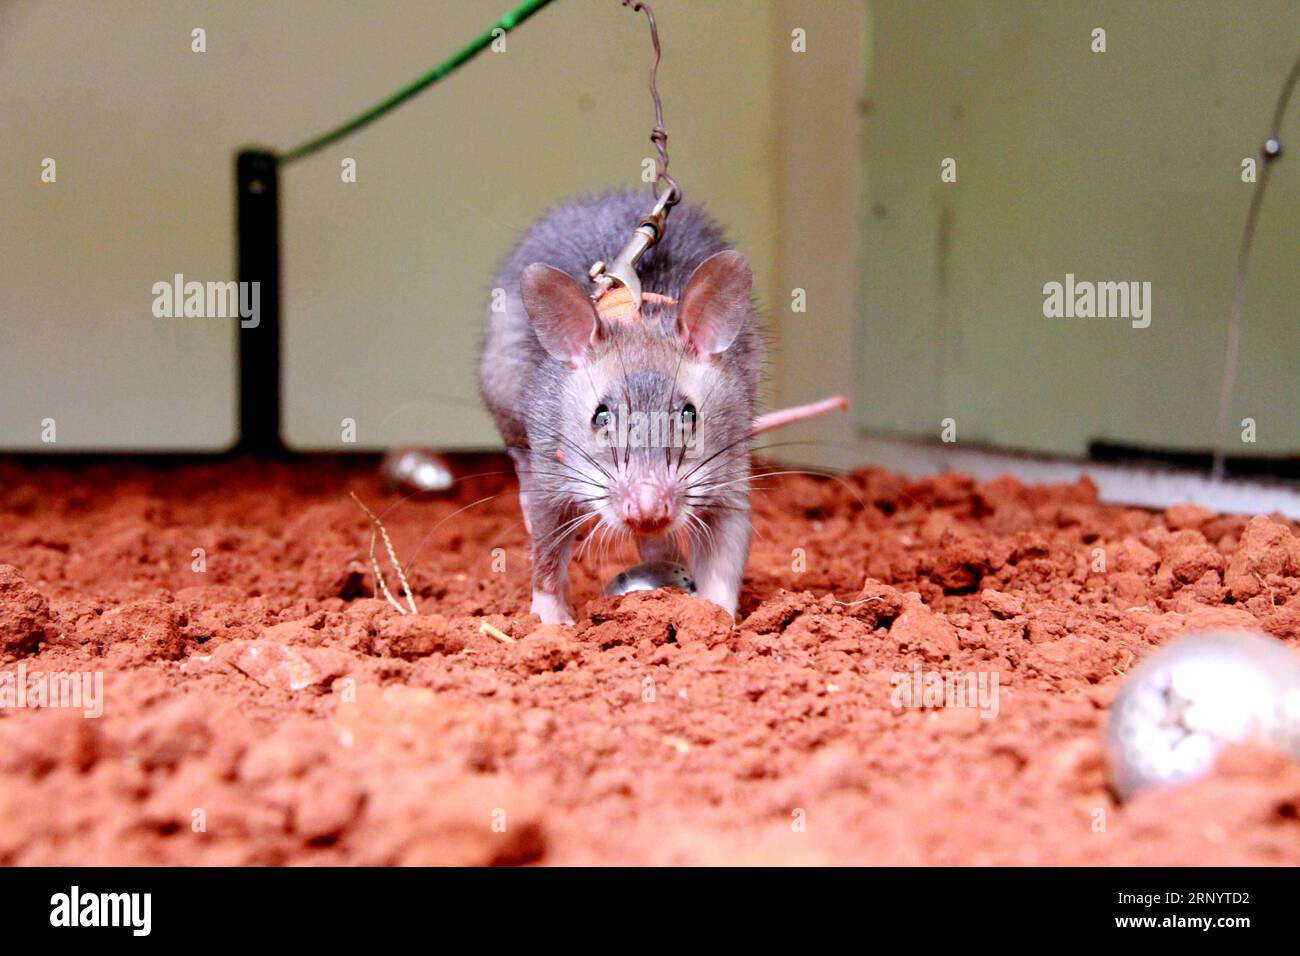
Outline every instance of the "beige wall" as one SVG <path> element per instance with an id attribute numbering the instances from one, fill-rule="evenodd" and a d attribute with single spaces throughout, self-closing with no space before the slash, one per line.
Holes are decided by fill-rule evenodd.
<path id="1" fill-rule="evenodd" d="M 1299 52 L 1300 5 L 1291 0 L 1251 2 L 948 3 L 878 0 L 872 6 L 863 212 L 865 359 L 858 395 L 862 423 L 873 430 L 939 438 L 942 419 L 955 418 L 958 441 L 1079 456 L 1094 439 L 1178 449 L 1208 449 L 1214 435 L 1237 251 L 1253 187 L 1241 181 L 1241 159 L 1258 156 L 1282 82 Z M 1300 451 L 1300 274 L 1296 258 L 1300 202 L 1300 158 L 1292 147 L 1270 181 L 1249 272 L 1233 421 L 1256 420 L 1257 443 L 1241 444 L 1241 426 L 1232 428 L 1232 455 Z M 1138 329 L 1122 319 L 1044 318 L 1042 287 L 1069 274 L 1091 281 L 1150 281 L 1151 325 Z M 1293 147 L 1300 138 L 1300 102 L 1292 102 L 1282 141 Z M 947 156 L 957 160 L 957 183 L 940 182 L 940 162 Z M 1107 52 L 1091 52 L 1091 32 L 1106 29 Z"/>
<path id="2" fill-rule="evenodd" d="M 483 31 L 513 0 L 166 3 L 43 0 L 0 5 L 0 166 L 0 298 L 5 312 L 0 350 L 0 446 L 40 448 L 41 420 L 55 418 L 59 450 L 112 446 L 219 448 L 234 436 L 234 332 L 227 320 L 154 318 L 151 285 L 178 272 L 199 280 L 233 279 L 231 155 L 250 142 L 285 149 L 367 107 Z M 496 441 L 474 387 L 473 358 L 494 263 L 546 204 L 587 190 L 637 182 L 653 115 L 646 90 L 649 44 L 645 21 L 610 0 L 559 0 L 509 36 L 506 53 L 488 53 L 371 128 L 283 172 L 286 433 L 299 447 L 340 447 L 340 420 L 355 418 L 361 448 L 403 442 L 482 446 Z M 774 8 L 763 3 L 660 0 L 655 4 L 665 50 L 661 76 L 673 170 L 691 198 L 708 203 L 751 257 L 764 295 L 772 293 L 776 233 L 774 79 Z M 339 163 L 346 156 L 358 161 L 358 183 L 342 184 Z M 57 159 L 58 183 L 40 183 L 41 159 Z M 206 28 L 208 53 L 190 52 L 190 30 Z"/>
<path id="3" fill-rule="evenodd" d="M 1250 189 L 1236 178 L 1241 156 L 1255 151 L 1290 56 L 1300 11 L 1290 0 L 1257 3 L 1248 17 L 1227 3 L 998 4 L 839 0 L 657 0 L 666 56 L 661 77 L 674 169 L 692 198 L 707 201 L 752 259 L 770 325 L 769 397 L 782 404 L 848 391 L 856 410 L 773 435 L 767 453 L 828 464 L 857 465 L 880 451 L 861 431 L 937 437 L 940 418 L 957 417 L 960 440 L 1078 455 L 1090 438 L 1205 446 L 1213 419 L 1232 266 Z M 11 173 L 0 181 L 0 446 L 39 447 L 40 419 L 56 418 L 60 447 L 222 447 L 233 432 L 234 334 L 227 321 L 152 318 L 150 284 L 178 272 L 204 279 L 233 277 L 231 154 L 249 142 L 285 148 L 353 114 L 417 75 L 497 18 L 511 0 L 171 4 L 43 0 L 0 5 L 0 158 Z M 283 174 L 287 433 L 299 447 L 340 448 L 340 419 L 356 419 L 360 448 L 414 441 L 464 447 L 496 442 L 473 385 L 473 354 L 494 263 L 545 204 L 585 190 L 633 181 L 649 148 L 645 23 L 610 0 L 560 0 L 509 37 L 507 53 L 484 55 L 392 116 Z M 1300 447 L 1295 226 L 1300 184 L 1292 154 L 1273 179 L 1251 270 L 1236 417 L 1259 419 L 1261 452 Z M 1041 285 L 1064 274 L 1154 281 L 1153 328 L 1093 327 L 1041 317 Z M 1110 50 L 1100 58 L 1086 51 L 1092 25 L 1107 27 Z M 958 157 L 959 183 L 939 183 L 938 160 Z M 40 159 L 58 158 L 59 184 L 39 183 Z M 207 27 L 209 53 L 190 53 L 189 30 Z M 338 163 L 355 157 L 360 182 L 343 185 Z M 807 312 L 790 311 L 793 288 L 807 290 Z M 807 53 L 791 52 L 793 28 L 807 31 Z"/>
<path id="4" fill-rule="evenodd" d="M 1252 187 L 1240 180 L 1241 158 L 1257 155 L 1282 81 L 1296 54 L 1300 9 L 1294 2 L 996 3 L 871 0 L 853 31 L 849 10 L 813 57 L 778 59 L 778 113 L 782 133 L 780 285 L 810 288 L 810 311 L 778 322 L 783 348 L 778 394 L 802 401 L 835 387 L 854 394 L 854 415 L 829 417 L 782 432 L 772 453 L 839 467 L 874 461 L 917 474 L 957 467 L 987 476 L 1009 470 L 1048 479 L 1023 460 L 972 458 L 969 450 L 982 444 L 1079 457 L 1094 438 L 1173 448 L 1208 448 L 1213 439 L 1235 260 Z M 1234 426 L 1230 454 L 1295 454 L 1300 447 L 1300 275 L 1295 258 L 1300 182 L 1293 143 L 1300 135 L 1300 111 L 1294 98 L 1282 129 L 1288 152 L 1271 181 L 1250 266 L 1232 422 L 1255 418 L 1258 442 L 1245 446 Z M 1069 272 L 1091 279 L 1139 279 L 1153 282 L 1153 325 L 1143 330 L 1108 320 L 1044 319 L 1041 289 Z M 1138 500 L 1129 484 L 1097 473 L 1116 500 Z M 824 6 L 789 0 L 778 7 L 795 17 L 814 17 Z M 1095 26 L 1107 28 L 1108 52 L 1093 55 L 1088 44 Z M 956 418 L 958 445 L 940 445 L 940 422 Z M 940 161 L 958 158 L 958 182 L 940 183 Z M 852 154 L 862 158 L 852 169 L 832 158 Z M 933 447 L 890 437 L 925 438 Z"/>

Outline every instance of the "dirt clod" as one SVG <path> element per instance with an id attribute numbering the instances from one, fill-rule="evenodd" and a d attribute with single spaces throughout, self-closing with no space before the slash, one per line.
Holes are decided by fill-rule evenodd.
<path id="1" fill-rule="evenodd" d="M 53 640 L 57 635 L 57 629 L 51 619 L 49 608 L 45 598 L 39 591 L 29 585 L 17 569 L 10 565 L 0 563 L 0 657 L 10 659 L 34 653 L 42 642 Z"/>

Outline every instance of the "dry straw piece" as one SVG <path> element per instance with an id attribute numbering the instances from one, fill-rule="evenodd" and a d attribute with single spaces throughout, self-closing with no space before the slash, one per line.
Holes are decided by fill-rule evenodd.
<path id="1" fill-rule="evenodd" d="M 486 635 L 490 636 L 503 643 L 508 644 L 515 644 L 516 640 L 486 621 L 480 623 L 480 632 Z"/>
<path id="2" fill-rule="evenodd" d="M 379 519 L 359 498 L 353 491 L 349 494 L 366 515 L 372 524 L 369 557 L 376 584 L 376 590 L 384 595 L 389 604 L 395 608 L 399 614 L 418 614 L 406 576 L 385 527 Z M 390 591 L 378 563 L 375 552 L 376 530 L 382 538 L 391 563 L 395 570 L 402 587 L 409 611 L 400 604 Z"/>

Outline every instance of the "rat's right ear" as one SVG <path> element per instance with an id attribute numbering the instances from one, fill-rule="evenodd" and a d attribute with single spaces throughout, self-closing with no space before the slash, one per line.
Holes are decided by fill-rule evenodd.
<path id="1" fill-rule="evenodd" d="M 578 365 L 583 361 L 599 335 L 598 317 L 593 303 L 586 291 L 572 276 L 554 267 L 538 262 L 530 265 L 523 271 L 520 282 L 521 297 L 531 323 L 543 347 L 555 358 Z"/>

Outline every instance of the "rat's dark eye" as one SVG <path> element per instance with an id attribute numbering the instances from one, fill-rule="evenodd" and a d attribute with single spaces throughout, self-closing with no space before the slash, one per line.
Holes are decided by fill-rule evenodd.
<path id="1" fill-rule="evenodd" d="M 612 423 L 612 414 L 606 405 L 602 404 L 597 407 L 591 421 L 592 427 L 596 429 L 603 429 L 609 427 Z"/>
<path id="2" fill-rule="evenodd" d="M 693 404 L 687 403 L 683 408 L 680 415 L 681 421 L 684 425 L 690 428 L 694 427 L 698 418 L 697 410 Z"/>

